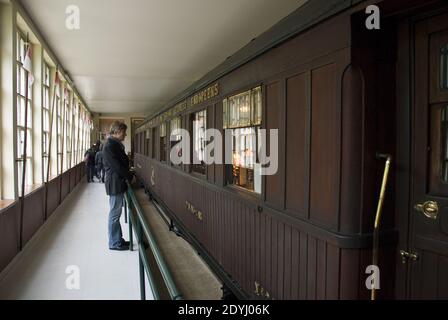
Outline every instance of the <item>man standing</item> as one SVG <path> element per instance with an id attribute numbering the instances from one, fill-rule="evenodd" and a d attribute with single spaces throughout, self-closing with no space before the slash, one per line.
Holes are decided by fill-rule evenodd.
<path id="1" fill-rule="evenodd" d="M 95 164 L 97 172 L 97 176 L 99 180 L 103 183 L 105 182 L 105 172 L 103 162 L 103 153 L 102 148 L 103 150 L 103 145 L 101 144 L 99 148 L 99 150 L 96 154 L 95 159 Z"/>
<path id="2" fill-rule="evenodd" d="M 92 146 L 89 150 L 88 149 L 84 155 L 84 161 L 86 165 L 87 178 L 87 182 L 90 183 L 90 182 L 94 182 L 95 160 L 95 156 L 94 145 L 92 145 Z"/>
<path id="3" fill-rule="evenodd" d="M 109 202 L 110 206 L 109 221 L 109 248 L 112 250 L 129 250 L 129 242 L 122 239 L 122 231 L 120 223 L 120 219 L 124 198 L 124 194 L 128 188 L 125 180 L 132 181 L 133 176 L 129 169 L 129 160 L 125 152 L 123 142 L 126 136 L 127 127 L 123 122 L 116 121 L 112 123 L 110 130 L 110 135 L 105 144 L 102 151 L 103 163 L 106 172 L 105 183 L 106 192 L 110 197 Z"/>

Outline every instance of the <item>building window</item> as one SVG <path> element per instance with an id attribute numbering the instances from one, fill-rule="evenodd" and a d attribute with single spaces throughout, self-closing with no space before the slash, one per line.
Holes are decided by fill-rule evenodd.
<path id="1" fill-rule="evenodd" d="M 62 171 L 62 167 L 63 145 L 63 120 L 64 106 L 61 102 L 57 92 L 55 96 L 56 101 L 57 115 L 56 119 L 57 127 L 56 131 L 57 133 L 56 139 L 57 143 L 57 173 L 58 175 L 63 172 Z M 55 86 L 55 90 L 59 90 L 59 86 Z"/>
<path id="2" fill-rule="evenodd" d="M 49 147 L 50 133 L 50 103 L 51 105 L 50 98 L 50 67 L 44 62 L 43 69 L 44 74 L 43 79 L 43 95 L 42 112 L 43 120 L 42 147 L 43 169 L 43 181 L 46 181 L 47 177 L 48 163 L 50 155 Z"/>
<path id="3" fill-rule="evenodd" d="M 72 118 L 70 104 L 70 93 L 67 88 L 64 93 L 65 115 L 65 147 L 64 149 L 66 153 L 64 161 L 64 171 L 70 169 L 71 146 L 71 123 Z"/>
<path id="4" fill-rule="evenodd" d="M 74 165 L 76 165 L 78 162 L 79 139 L 79 107 L 78 100 L 74 98 L 73 117 L 74 125 L 73 123 L 74 128 L 73 132 L 74 132 L 73 140 L 72 159 Z"/>
<path id="5" fill-rule="evenodd" d="M 159 128 L 160 144 L 160 161 L 165 162 L 166 160 L 166 124 L 164 123 L 162 123 Z"/>
<path id="6" fill-rule="evenodd" d="M 171 130 L 170 138 L 170 147 L 171 145 L 170 153 L 173 148 L 177 150 L 174 151 L 177 152 L 177 156 L 180 157 L 182 156 L 182 149 L 180 146 L 176 147 L 174 146 L 177 144 L 181 141 L 181 136 L 180 132 L 181 126 L 181 117 L 176 117 L 170 121 L 170 132 Z M 176 165 L 172 163 L 173 166 L 178 166 L 179 168 L 182 164 Z"/>
<path id="7" fill-rule="evenodd" d="M 241 187 L 259 194 L 261 193 L 261 166 L 259 163 L 257 155 L 259 149 L 261 120 L 262 118 L 262 103 L 261 86 L 231 97 L 227 98 L 223 101 L 223 107 L 224 129 L 232 130 L 232 161 L 231 170 L 228 170 L 227 177 L 227 183 Z"/>
<path id="8" fill-rule="evenodd" d="M 193 158 L 192 171 L 201 174 L 206 174 L 205 156 L 206 150 L 206 138 L 205 134 L 206 130 L 206 111 L 205 109 L 198 112 L 194 113 L 193 118 L 193 148 L 192 150 L 193 154 Z"/>
<path id="9" fill-rule="evenodd" d="M 33 184 L 32 145 L 33 145 L 32 136 L 32 86 L 30 81 L 28 81 L 28 96 L 26 99 L 27 73 L 23 66 L 27 48 L 27 44 L 24 36 L 21 32 L 17 32 L 17 63 L 16 74 L 17 88 L 16 92 L 17 106 L 16 114 L 17 118 L 17 153 L 16 160 L 18 164 L 17 168 L 18 172 L 17 173 L 19 190 L 19 194 L 22 194 L 22 185 L 23 169 L 25 161 L 24 149 L 25 135 L 27 136 L 25 186 L 29 186 Z M 25 119 L 25 112 L 27 111 L 26 120 Z"/>

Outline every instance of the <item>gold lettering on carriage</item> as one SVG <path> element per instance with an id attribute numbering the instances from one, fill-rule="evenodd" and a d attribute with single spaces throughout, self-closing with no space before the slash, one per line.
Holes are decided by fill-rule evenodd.
<path id="1" fill-rule="evenodd" d="M 188 212 L 192 213 L 198 220 L 202 221 L 203 219 L 203 213 L 195 208 L 194 207 L 190 202 L 186 201 L 185 204 Z"/>
<path id="2" fill-rule="evenodd" d="M 193 96 L 191 98 L 190 103 L 191 101 L 191 106 L 201 103 L 219 95 L 219 84 L 217 83 L 197 93 Z"/>

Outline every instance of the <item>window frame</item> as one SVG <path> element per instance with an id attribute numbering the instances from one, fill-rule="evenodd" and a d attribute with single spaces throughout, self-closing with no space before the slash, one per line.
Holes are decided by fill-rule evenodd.
<path id="1" fill-rule="evenodd" d="M 190 171 L 192 173 L 198 175 L 202 177 L 207 177 L 207 165 L 205 162 L 202 164 L 194 164 L 194 154 L 196 146 L 195 131 L 195 122 L 196 116 L 203 112 L 203 126 L 198 129 L 203 128 L 203 139 L 202 143 L 204 148 L 202 152 L 203 152 L 202 156 L 205 161 L 205 152 L 206 152 L 205 148 L 207 144 L 206 135 L 205 133 L 207 129 L 207 106 L 200 109 L 191 113 L 190 115 L 191 141 L 192 141 L 190 155 L 191 162 Z M 200 157 L 198 153 L 198 161 Z"/>
<path id="2" fill-rule="evenodd" d="M 236 130 L 247 129 L 253 128 L 255 131 L 255 147 L 253 163 L 253 167 L 251 168 L 243 166 L 235 166 L 235 164 L 225 164 L 225 176 L 224 178 L 226 186 L 240 190 L 259 197 L 263 194 L 263 185 L 262 176 L 259 177 L 259 189 L 256 191 L 255 176 L 256 165 L 258 166 L 258 170 L 261 170 L 261 166 L 259 162 L 258 153 L 260 146 L 260 129 L 263 129 L 263 87 L 261 84 L 243 91 L 241 91 L 223 98 L 223 130 L 231 130 L 232 132 L 231 150 L 232 154 L 232 162 L 235 154 L 234 150 L 235 146 L 235 134 Z M 249 122 L 235 123 L 231 123 L 231 113 L 229 99 L 238 98 L 245 95 L 249 95 L 250 110 L 248 110 L 249 114 Z M 236 167 L 240 169 L 242 168 L 246 170 L 246 175 L 251 169 L 253 177 L 252 180 L 253 190 L 242 185 L 235 183 L 235 173 Z"/>
<path id="3" fill-rule="evenodd" d="M 16 47 L 17 49 L 15 77 L 16 75 L 16 88 L 15 92 L 16 108 L 14 111 L 16 115 L 16 120 L 15 127 L 17 147 L 15 151 L 16 172 L 19 197 L 22 195 L 22 183 L 23 163 L 25 163 L 25 159 L 23 157 L 23 146 L 24 140 L 21 139 L 23 131 L 27 135 L 26 166 L 25 191 L 24 194 L 28 194 L 27 189 L 34 185 L 33 143 L 33 85 L 28 82 L 28 101 L 26 101 L 26 91 L 27 89 L 24 84 L 26 72 L 23 65 L 26 53 L 26 47 L 27 43 L 25 34 L 19 29 L 16 30 Z M 24 118 L 26 109 L 22 111 L 22 107 L 23 103 L 27 109 L 28 114 L 27 115 L 26 123 L 22 123 L 22 113 Z M 28 45 L 32 46 L 30 41 Z"/>

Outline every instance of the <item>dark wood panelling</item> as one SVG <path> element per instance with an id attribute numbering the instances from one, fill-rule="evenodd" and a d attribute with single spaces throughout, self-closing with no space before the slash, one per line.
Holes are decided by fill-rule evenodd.
<path id="1" fill-rule="evenodd" d="M 309 175 L 309 147 L 307 131 L 309 127 L 309 105 L 310 101 L 309 88 L 309 74 L 305 73 L 287 79 L 287 107 L 286 140 L 286 209 L 291 212 L 294 216 L 301 217 L 308 217 Z"/>
<path id="2" fill-rule="evenodd" d="M 359 223 L 361 208 L 361 199 L 362 159 L 362 128 L 363 82 L 361 69 L 351 66 L 345 70 L 342 84 L 343 88 L 342 119 L 342 150 L 341 155 L 342 159 L 341 164 L 341 207 L 340 230 L 345 233 L 355 233 L 359 232 Z"/>
<path id="3" fill-rule="evenodd" d="M 0 246 L 0 271 L 4 269 L 12 260 L 18 252 L 19 236 L 19 224 L 20 208 L 18 202 L 15 203 L 0 211 L 0 233 L 1 237 Z"/>
<path id="4" fill-rule="evenodd" d="M 45 192 L 44 188 L 39 188 L 26 196 L 25 198 L 23 216 L 23 245 L 25 245 L 42 225 L 44 222 L 44 196 Z"/>
<path id="5" fill-rule="evenodd" d="M 60 202 L 62 202 L 69 193 L 70 191 L 70 173 L 68 170 L 61 175 L 61 198 Z"/>
<path id="6" fill-rule="evenodd" d="M 385 115 L 392 106 L 386 103 L 380 116 L 375 116 L 375 102 L 389 102 L 391 94 L 373 86 L 366 91 L 365 79 L 372 79 L 376 69 L 370 66 L 368 75 L 352 61 L 354 50 L 348 46 L 359 39 L 351 37 L 350 27 L 352 16 L 333 18 L 326 23 L 291 40 L 253 60 L 219 80 L 221 99 L 230 94 L 259 85 L 263 86 L 263 128 L 279 130 L 279 169 L 277 175 L 264 177 L 262 198 L 246 197 L 243 193 L 225 188 L 224 167 L 208 167 L 206 180 L 190 175 L 188 166 L 184 166 L 184 173 L 142 156 L 138 159 L 144 163 L 139 173 L 146 185 L 172 214 L 200 244 L 200 248 L 209 253 L 219 266 L 253 298 L 261 298 L 253 293 L 256 281 L 275 299 L 349 299 L 368 298 L 369 292 L 365 287 L 365 267 L 371 263 L 371 252 L 364 249 L 370 246 L 372 238 L 363 224 L 369 222 L 375 208 L 372 196 L 377 176 L 375 161 L 371 152 L 377 147 L 375 137 Z M 208 127 L 214 126 L 222 131 L 222 104 L 208 101 L 195 107 L 200 108 L 208 107 Z M 199 221 L 185 209 L 185 200 L 204 212 L 204 221 Z M 385 62 L 376 75 L 393 81 L 393 75 L 385 69 L 394 69 Z M 155 167 L 156 185 L 151 187 L 145 174 L 150 166 Z M 183 116 L 184 128 L 191 129 L 188 111 Z M 390 261 L 391 249 L 380 262 Z M 385 267 L 386 273 L 393 275 L 395 270 Z M 384 100 L 372 98 L 385 93 Z M 332 34 L 322 42 L 322 34 Z M 365 105 L 367 95 L 370 105 Z"/>
<path id="7" fill-rule="evenodd" d="M 0 272 L 6 267 L 19 252 L 19 247 L 20 213 L 20 205 L 17 200 L 9 206 L 0 211 L 0 233 L 2 240 L 0 243 Z M 23 246 L 27 243 L 44 223 L 45 219 L 45 187 L 40 187 L 27 194 L 24 201 L 23 224 Z M 62 179 L 60 175 L 49 182 L 48 188 L 47 219 L 60 204 L 61 180 Z M 69 184 L 70 177 L 75 177 L 82 172 L 79 168 L 83 168 L 83 163 L 75 166 L 64 174 L 66 183 L 64 188 L 69 192 L 70 187 Z"/>
<path id="8" fill-rule="evenodd" d="M 51 216 L 51 215 L 56 209 L 59 206 L 60 202 L 60 177 L 57 177 L 49 182 L 48 184 L 47 205 L 47 218 Z"/>
<path id="9" fill-rule="evenodd" d="M 371 263 L 371 251 L 352 249 L 341 249 L 318 236 L 313 236 L 282 221 L 276 216 L 258 212 L 241 201 L 229 197 L 224 193 L 213 190 L 202 180 L 192 178 L 176 169 L 138 155 L 136 160 L 146 162 L 145 166 L 155 166 L 156 186 L 148 186 L 163 202 L 201 244 L 204 249 L 212 256 L 233 280 L 238 282 L 246 292 L 254 298 L 261 298 L 253 294 L 256 281 L 275 299 L 356 299 L 360 297 L 366 298 L 369 293 L 364 286 L 365 276 L 363 271 L 367 265 Z M 194 207 L 203 212 L 205 218 L 201 221 L 185 209 L 185 200 L 189 201 Z M 387 273 L 393 274 L 393 270 L 384 267 Z M 138 175 L 144 173 L 138 170 Z M 386 275 L 384 279 L 391 279 Z"/>
<path id="10" fill-rule="evenodd" d="M 340 277 L 340 264 L 341 258 L 340 253 L 341 249 L 338 248 L 327 243 L 327 247 L 326 276 L 326 295 L 325 293 L 326 299 L 334 300 L 339 299 Z"/>
<path id="11" fill-rule="evenodd" d="M 358 283 L 359 265 L 360 255 L 359 250 L 351 249 L 341 249 L 341 259 L 340 263 L 341 267 L 340 274 L 340 282 L 344 284 L 340 286 L 340 299 L 349 300 L 357 299 L 358 295 Z"/>
<path id="12" fill-rule="evenodd" d="M 307 264 L 307 299 L 314 300 L 316 299 L 316 295 L 317 265 L 317 241 L 315 238 L 308 236 L 308 243 L 307 260 L 306 258 Z"/>
<path id="13" fill-rule="evenodd" d="M 337 227 L 339 173 L 338 160 L 340 153 L 338 146 L 339 141 L 338 136 L 338 109 L 336 103 L 336 90 L 337 86 L 336 77 L 336 66 L 332 64 L 313 70 L 312 75 L 312 97 L 311 154 L 310 218 L 314 221 L 331 228 Z"/>
<path id="14" fill-rule="evenodd" d="M 71 192 L 75 187 L 77 183 L 76 178 L 76 167 L 69 169 L 70 181 L 70 187 L 69 191 Z"/>
<path id="15" fill-rule="evenodd" d="M 316 286 L 316 299 L 321 300 L 326 299 L 326 290 L 327 256 L 327 247 L 325 242 L 321 240 L 317 240 L 317 255 L 316 260 L 317 265 Z"/>

